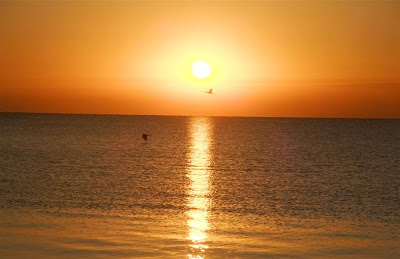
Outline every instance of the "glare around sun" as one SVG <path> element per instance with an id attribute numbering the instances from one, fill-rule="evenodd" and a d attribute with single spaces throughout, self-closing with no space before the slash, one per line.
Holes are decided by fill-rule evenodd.
<path id="1" fill-rule="evenodd" d="M 200 79 L 201 79 L 205 78 L 209 76 L 211 72 L 211 68 L 209 64 L 207 62 L 203 61 L 196 61 L 192 66 L 192 72 L 194 76 Z"/>

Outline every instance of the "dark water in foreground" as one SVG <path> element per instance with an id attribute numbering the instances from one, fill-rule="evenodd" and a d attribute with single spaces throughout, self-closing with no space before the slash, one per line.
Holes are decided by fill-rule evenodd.
<path id="1" fill-rule="evenodd" d="M 79 115 L 4 114 L 0 115 L 0 258 L 7 258 L 301 258 L 400 258 L 400 120 L 231 118 Z M 140 138 L 143 131 L 152 134 L 146 143 Z"/>

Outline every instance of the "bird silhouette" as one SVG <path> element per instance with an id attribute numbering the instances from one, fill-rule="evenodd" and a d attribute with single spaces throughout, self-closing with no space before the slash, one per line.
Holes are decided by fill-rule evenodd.
<path id="1" fill-rule="evenodd" d="M 208 90 L 210 91 L 205 91 L 205 93 L 212 94 L 216 94 L 212 92 L 212 89 Z"/>
<path id="2" fill-rule="evenodd" d="M 147 134 L 142 134 L 142 138 L 146 141 L 147 141 L 148 136 L 151 136 Z"/>

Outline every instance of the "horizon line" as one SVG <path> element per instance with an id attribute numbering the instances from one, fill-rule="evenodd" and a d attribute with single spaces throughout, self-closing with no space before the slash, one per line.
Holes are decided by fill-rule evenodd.
<path id="1" fill-rule="evenodd" d="M 100 113 L 79 113 L 57 112 L 6 112 L 0 111 L 0 114 L 31 114 L 54 115 L 89 115 L 112 116 L 149 116 L 180 117 L 218 117 L 241 118 L 260 118 L 283 119 L 363 119 L 368 120 L 366 119 L 377 120 L 399 120 L 400 118 L 382 117 L 322 117 L 314 116 L 316 117 L 296 116 L 248 116 L 240 115 L 242 116 L 226 115 L 177 115 L 155 114 L 134 114 Z"/>

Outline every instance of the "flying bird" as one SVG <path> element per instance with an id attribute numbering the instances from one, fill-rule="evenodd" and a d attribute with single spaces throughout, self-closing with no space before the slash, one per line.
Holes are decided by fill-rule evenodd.
<path id="1" fill-rule="evenodd" d="M 146 141 L 147 141 L 148 136 L 151 136 L 147 134 L 142 134 L 142 138 Z"/>
<path id="2" fill-rule="evenodd" d="M 210 91 L 205 91 L 205 93 L 212 94 L 216 94 L 212 92 L 212 89 L 208 90 Z"/>

